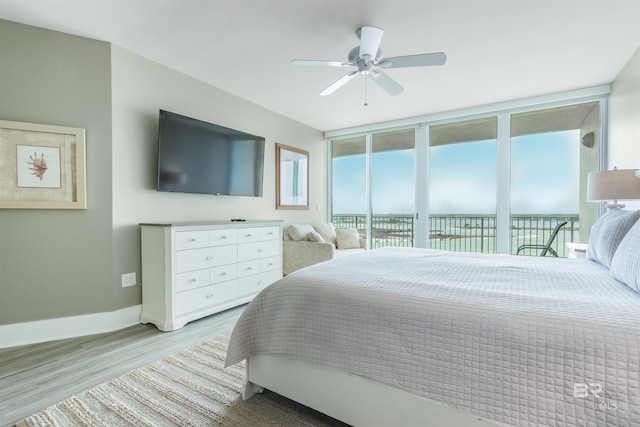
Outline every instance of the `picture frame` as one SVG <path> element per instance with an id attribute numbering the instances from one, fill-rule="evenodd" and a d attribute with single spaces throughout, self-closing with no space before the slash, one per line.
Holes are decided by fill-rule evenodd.
<path id="1" fill-rule="evenodd" d="M 85 129 L 79 128 L 19 122 L 0 120 L 0 209 L 86 209 L 86 152 Z"/>
<path id="2" fill-rule="evenodd" d="M 276 144 L 276 209 L 288 209 L 309 210 L 309 152 L 307 151 L 281 144 Z"/>

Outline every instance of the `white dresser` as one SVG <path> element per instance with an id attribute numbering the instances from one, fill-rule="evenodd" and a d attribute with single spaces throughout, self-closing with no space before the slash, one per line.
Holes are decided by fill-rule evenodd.
<path id="1" fill-rule="evenodd" d="M 202 223 L 141 224 L 142 260 L 142 323 L 154 323 L 160 330 L 171 331 L 183 327 L 186 323 L 248 302 L 262 289 L 282 277 L 282 223 L 275 221 L 253 221 L 239 222 L 222 221 Z"/>

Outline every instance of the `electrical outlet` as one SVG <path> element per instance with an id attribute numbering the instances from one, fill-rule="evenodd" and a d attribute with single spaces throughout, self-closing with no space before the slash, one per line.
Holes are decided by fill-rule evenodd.
<path id="1" fill-rule="evenodd" d="M 132 273 L 121 274 L 122 285 L 122 287 L 128 287 L 137 285 L 136 276 L 136 272 L 132 272 Z"/>

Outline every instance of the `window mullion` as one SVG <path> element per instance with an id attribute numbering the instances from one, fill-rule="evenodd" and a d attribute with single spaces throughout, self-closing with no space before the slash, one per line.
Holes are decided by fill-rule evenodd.
<path id="1" fill-rule="evenodd" d="M 511 201 L 510 190 L 510 146 L 511 130 L 510 122 L 511 118 L 510 114 L 499 114 L 497 118 L 497 180 L 496 233 L 496 253 L 501 253 L 506 254 L 510 253 L 510 205 Z"/>
<path id="2" fill-rule="evenodd" d="M 366 210 L 367 236 L 367 249 L 371 249 L 372 245 L 372 239 L 373 235 L 372 228 L 372 209 L 373 211 L 372 202 L 372 153 L 373 155 L 372 146 L 372 133 L 367 133 L 365 142 L 366 148 L 366 165 L 365 169 L 366 177 Z"/>
<path id="3" fill-rule="evenodd" d="M 414 219 L 415 223 L 414 236 L 414 246 L 421 248 L 429 248 L 429 200 L 428 196 L 429 180 L 429 127 L 425 125 L 421 125 L 416 129 L 415 134 L 415 214 Z"/>

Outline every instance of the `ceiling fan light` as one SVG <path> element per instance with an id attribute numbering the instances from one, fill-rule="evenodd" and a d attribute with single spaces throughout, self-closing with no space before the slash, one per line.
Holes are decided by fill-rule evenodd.
<path id="1" fill-rule="evenodd" d="M 361 40 L 359 52 L 360 57 L 368 59 L 375 57 L 380 47 L 380 46 L 384 32 L 381 28 L 370 26 L 363 26 L 360 30 L 360 40 Z"/>

